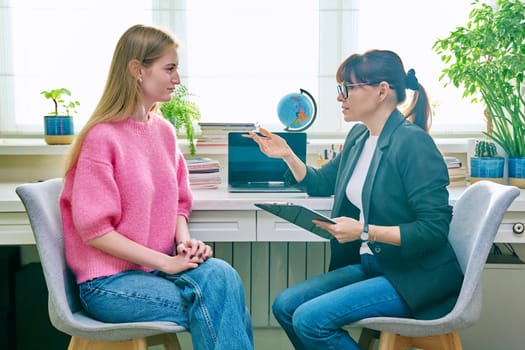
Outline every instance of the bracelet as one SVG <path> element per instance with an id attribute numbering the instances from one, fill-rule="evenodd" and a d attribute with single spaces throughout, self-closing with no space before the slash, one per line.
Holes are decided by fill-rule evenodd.
<path id="1" fill-rule="evenodd" d="M 373 232 L 370 228 L 370 232 L 372 233 L 372 238 L 371 243 L 375 243 L 377 238 L 377 230 L 373 230 Z"/>

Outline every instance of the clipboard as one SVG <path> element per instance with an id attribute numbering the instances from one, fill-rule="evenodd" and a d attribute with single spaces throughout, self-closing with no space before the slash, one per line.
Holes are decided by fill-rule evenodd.
<path id="1" fill-rule="evenodd" d="M 316 219 L 334 224 L 337 223 L 330 218 L 314 210 L 303 205 L 283 202 L 266 202 L 262 203 L 254 203 L 254 205 L 287 221 L 296 225 L 321 237 L 327 239 L 335 239 L 329 232 L 314 225 L 312 220 Z"/>

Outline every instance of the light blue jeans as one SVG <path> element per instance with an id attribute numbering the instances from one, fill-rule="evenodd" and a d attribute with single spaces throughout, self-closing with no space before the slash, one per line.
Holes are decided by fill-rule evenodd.
<path id="1" fill-rule="evenodd" d="M 253 349 L 253 336 L 250 316 L 246 307 L 242 283 L 236 271 L 227 263 L 218 259 L 210 258 L 195 269 L 172 275 L 159 272 L 127 271 L 111 276 L 99 278 L 80 284 L 80 296 L 85 310 L 95 318 L 102 321 L 114 323 L 144 321 L 172 321 L 184 327 L 191 333 L 194 349 L 199 350 L 242 350 Z"/>
<path id="2" fill-rule="evenodd" d="M 383 276 L 380 268 L 374 256 L 366 254 L 361 257 L 361 264 L 347 266 L 306 280 L 283 291 L 278 295 L 273 304 L 273 313 L 287 334 L 295 349 L 305 349 L 360 350 L 359 346 L 342 327 L 351 323 L 368 317 L 383 316 L 410 317 L 410 310 L 406 304 L 388 280 Z"/>

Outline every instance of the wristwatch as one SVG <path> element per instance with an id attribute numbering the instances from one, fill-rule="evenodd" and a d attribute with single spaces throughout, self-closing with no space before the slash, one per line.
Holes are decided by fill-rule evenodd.
<path id="1" fill-rule="evenodd" d="M 363 230 L 361 234 L 360 239 L 364 241 L 368 241 L 369 237 L 369 232 L 368 225 L 366 222 L 363 227 Z"/>

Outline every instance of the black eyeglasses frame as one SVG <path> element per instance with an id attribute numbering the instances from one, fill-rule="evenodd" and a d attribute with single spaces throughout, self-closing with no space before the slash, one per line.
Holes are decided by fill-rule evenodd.
<path id="1" fill-rule="evenodd" d="M 378 81 L 380 82 L 368 82 L 352 83 L 348 83 L 344 82 L 337 85 L 337 89 L 338 95 L 340 95 L 345 99 L 347 99 L 349 95 L 349 91 L 355 88 L 355 87 L 364 86 L 375 86 L 379 85 L 382 81 Z M 393 86 L 389 84 L 389 88 L 393 89 Z"/>

